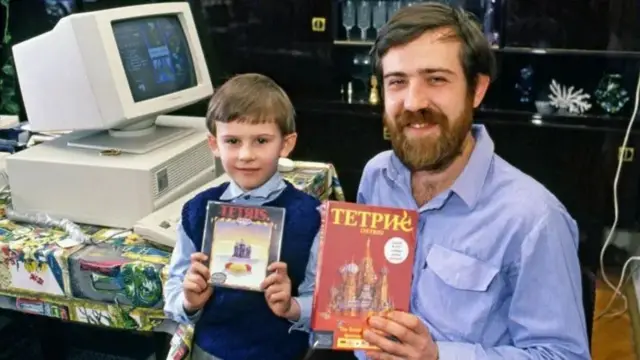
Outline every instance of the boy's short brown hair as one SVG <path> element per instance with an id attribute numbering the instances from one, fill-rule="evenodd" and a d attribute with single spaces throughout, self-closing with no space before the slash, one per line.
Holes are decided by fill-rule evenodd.
<path id="1" fill-rule="evenodd" d="M 290 99 L 283 89 L 270 78 L 264 75 L 253 73 L 248 73 L 235 76 L 225 82 L 222 86 L 215 90 L 209 104 L 206 119 L 208 129 L 212 135 L 216 135 L 215 121 L 226 123 L 236 121 L 245 122 L 256 124 L 275 122 L 284 136 L 295 133 L 295 112 Z"/>

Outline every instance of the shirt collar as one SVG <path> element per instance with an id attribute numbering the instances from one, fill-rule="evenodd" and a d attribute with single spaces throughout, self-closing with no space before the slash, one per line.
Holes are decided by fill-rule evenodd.
<path id="1" fill-rule="evenodd" d="M 471 130 L 475 140 L 475 145 L 468 162 L 462 172 L 451 186 L 450 190 L 456 194 L 472 209 L 475 205 L 479 198 L 492 162 L 494 153 L 494 144 L 487 131 L 483 125 L 473 125 Z M 386 171 L 391 180 L 398 181 L 404 181 L 408 183 L 410 188 L 410 173 L 409 169 L 405 167 L 397 156 L 393 153 Z"/>
<path id="2" fill-rule="evenodd" d="M 475 145 L 468 162 L 462 172 L 452 185 L 451 190 L 455 193 L 471 208 L 475 206 L 481 194 L 494 157 L 494 144 L 487 131 L 483 125 L 474 125 L 472 128 L 472 134 L 475 139 Z"/>
<path id="3" fill-rule="evenodd" d="M 220 200 L 227 201 L 231 201 L 241 197 L 259 199 L 266 199 L 274 193 L 280 191 L 286 187 L 286 185 L 282 176 L 279 172 L 276 172 L 266 183 L 255 189 L 249 191 L 245 191 L 232 180 L 230 180 L 230 184 L 220 198 Z"/>

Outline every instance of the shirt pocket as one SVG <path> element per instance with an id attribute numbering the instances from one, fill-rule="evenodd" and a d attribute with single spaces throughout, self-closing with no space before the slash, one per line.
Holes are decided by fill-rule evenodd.
<path id="1" fill-rule="evenodd" d="M 426 259 L 426 267 L 420 276 L 417 289 L 419 310 L 428 321 L 441 331 L 447 338 L 460 340 L 477 341 L 498 301 L 501 284 L 492 284 L 499 281 L 499 267 L 454 250 L 435 244 L 429 250 Z"/>
<path id="2" fill-rule="evenodd" d="M 486 291 L 491 283 L 498 273 L 499 269 L 490 264 L 456 251 L 448 249 L 440 245 L 434 244 L 427 255 L 427 268 L 429 268 L 437 275 L 440 280 L 454 289 L 481 292 Z"/>

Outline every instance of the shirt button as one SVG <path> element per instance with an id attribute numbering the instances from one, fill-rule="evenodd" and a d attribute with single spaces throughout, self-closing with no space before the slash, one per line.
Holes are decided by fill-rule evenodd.
<path id="1" fill-rule="evenodd" d="M 249 200 L 250 199 L 250 195 L 246 195 L 243 197 L 245 200 Z"/>

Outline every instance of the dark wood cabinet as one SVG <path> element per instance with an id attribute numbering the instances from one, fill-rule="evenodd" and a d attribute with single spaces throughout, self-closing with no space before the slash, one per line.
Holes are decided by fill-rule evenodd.
<path id="1" fill-rule="evenodd" d="M 504 45 L 514 47 L 551 48 L 614 51 L 640 51 L 640 37 L 639 6 L 637 1 L 631 0 L 539 0 L 535 1 L 521 0 L 503 0 L 505 8 L 504 37 Z"/>

